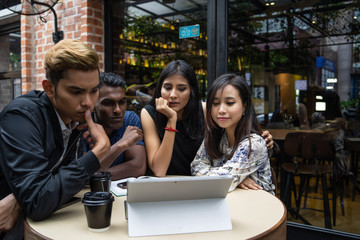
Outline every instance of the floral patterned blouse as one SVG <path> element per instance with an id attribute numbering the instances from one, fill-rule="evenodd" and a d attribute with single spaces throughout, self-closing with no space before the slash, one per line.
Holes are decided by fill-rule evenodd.
<path id="1" fill-rule="evenodd" d="M 191 165 L 191 171 L 192 175 L 203 176 L 226 175 L 232 175 L 234 178 L 229 190 L 229 192 L 234 190 L 241 182 L 249 176 L 266 191 L 274 194 L 275 187 L 272 183 L 271 178 L 271 172 L 269 158 L 265 140 L 260 135 L 254 134 L 250 134 L 251 146 L 251 152 L 249 156 L 249 139 L 247 138 L 240 142 L 231 159 L 226 160 L 224 155 L 221 159 L 215 159 L 212 164 L 205 149 L 204 142 L 201 145 Z M 233 147 L 229 147 L 226 133 L 224 133 L 220 143 L 220 148 L 222 152 L 230 153 Z"/>

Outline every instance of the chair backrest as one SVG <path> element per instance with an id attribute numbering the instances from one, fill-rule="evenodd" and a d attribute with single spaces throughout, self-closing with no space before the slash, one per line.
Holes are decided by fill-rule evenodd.
<path id="1" fill-rule="evenodd" d="M 288 133 L 285 138 L 284 149 L 285 153 L 291 157 L 294 157 L 308 159 L 329 159 L 334 157 L 334 149 L 330 140 L 326 134 L 321 133 L 299 132 L 295 132 L 293 133 Z"/>
<path id="2" fill-rule="evenodd" d="M 284 122 L 269 122 L 266 127 L 268 129 L 284 129 L 285 127 L 285 126 Z"/>
<path id="3" fill-rule="evenodd" d="M 306 133 L 305 142 L 304 147 L 306 148 L 304 149 L 306 153 L 308 158 L 313 158 L 315 157 L 319 159 L 324 159 L 333 158 L 335 153 L 335 150 L 331 141 L 327 135 L 326 134 L 318 133 Z"/>
<path id="4" fill-rule="evenodd" d="M 303 141 L 304 136 L 303 133 L 299 133 L 295 132 L 297 133 L 288 133 L 285 138 L 284 146 L 284 150 L 286 154 L 293 158 L 293 157 L 297 157 L 300 153 L 298 152 L 302 149 L 302 145 L 301 145 L 304 140 Z"/>
<path id="5" fill-rule="evenodd" d="M 277 189 L 277 179 L 275 171 L 271 166 L 270 168 L 271 172 L 271 176 L 272 182 L 273 183 L 275 187 L 274 192 L 276 195 Z"/>

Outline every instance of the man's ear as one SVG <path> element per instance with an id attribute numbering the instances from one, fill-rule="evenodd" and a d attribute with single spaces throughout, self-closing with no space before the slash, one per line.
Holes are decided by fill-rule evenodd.
<path id="1" fill-rule="evenodd" d="M 42 85 L 44 90 L 48 96 L 48 97 L 52 98 L 50 97 L 54 97 L 55 93 L 55 89 L 54 84 L 50 81 L 45 79 L 45 80 L 42 81 Z"/>

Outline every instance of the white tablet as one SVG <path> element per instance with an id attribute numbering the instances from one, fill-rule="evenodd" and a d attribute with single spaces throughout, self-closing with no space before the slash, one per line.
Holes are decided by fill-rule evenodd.
<path id="1" fill-rule="evenodd" d="M 173 234 L 214 231 L 227 230 L 231 230 L 232 226 L 226 200 L 226 196 L 232 180 L 232 176 L 207 176 L 197 177 L 173 177 L 141 179 L 128 179 L 127 203 L 128 223 L 128 232 L 130 237 Z"/>

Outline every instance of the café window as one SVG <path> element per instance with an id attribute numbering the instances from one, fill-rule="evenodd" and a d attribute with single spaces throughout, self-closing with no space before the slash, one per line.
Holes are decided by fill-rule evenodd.
<path id="1" fill-rule="evenodd" d="M 0 9 L 0 77 L 0 111 L 14 98 L 21 95 L 21 45 L 20 22 L 20 18 L 18 14 L 15 14 L 10 11 L 6 9 Z M 17 2 L 15 0 L 14 4 Z"/>
<path id="2" fill-rule="evenodd" d="M 301 128 L 297 118 L 299 106 L 306 106 L 308 119 L 315 112 L 320 113 L 324 116 L 326 123 L 330 123 L 339 117 L 346 119 L 345 138 L 348 130 L 355 132 L 357 137 L 359 132 L 359 118 L 353 121 L 358 113 L 360 77 L 360 53 L 359 42 L 360 16 L 357 1 L 319 1 L 315 3 L 310 1 L 285 1 L 228 1 L 228 71 L 237 73 L 243 76 L 251 86 L 256 113 L 264 128 L 272 129 L 277 128 Z M 345 199 L 348 208 L 341 214 L 339 199 L 332 203 L 338 205 L 336 224 L 332 229 L 359 234 L 360 232 L 353 214 L 360 199 L 351 200 L 346 195 L 350 193 L 346 190 Z M 316 215 L 307 209 L 317 207 L 301 204 L 300 214 L 313 225 L 319 227 L 324 227 L 323 215 Z M 288 222 L 305 223 L 301 218 L 293 215 L 288 213 Z M 281 116 L 279 121 L 269 122 L 275 114 Z M 354 187 L 346 184 L 345 189 Z M 290 118 L 292 124 L 287 124 Z M 310 189 L 315 184 L 310 183 Z"/>
<path id="3" fill-rule="evenodd" d="M 201 96 L 205 99 L 207 68 L 207 36 L 206 32 L 207 28 L 207 1 L 201 0 L 168 1 L 112 1 L 111 14 L 111 21 L 112 27 L 108 28 L 112 35 L 110 43 L 106 48 L 111 48 L 111 56 L 106 55 L 106 67 L 111 61 L 111 66 L 106 68 L 118 74 L 124 78 L 128 86 L 141 85 L 140 91 L 149 94 L 148 86 L 155 86 L 161 71 L 170 61 L 181 59 L 187 61 L 195 70 L 198 81 Z"/>
<path id="4" fill-rule="evenodd" d="M 353 47 L 353 69 L 355 69 L 351 76 L 352 89 L 351 90 L 351 98 L 356 99 L 360 99 L 360 35 L 358 35 L 356 39 L 358 39 L 357 40 Z M 356 17 L 357 15 L 359 19 L 360 17 L 360 11 L 356 11 Z"/>
<path id="5" fill-rule="evenodd" d="M 21 78 L 3 78 L 5 79 L 0 79 L 0 111 L 13 99 L 21 95 Z"/>
<path id="6" fill-rule="evenodd" d="M 20 41 L 20 32 L 15 32 L 0 36 L 0 91 L 0 111 L 13 99 L 21 94 L 21 64 Z"/>
<path id="7" fill-rule="evenodd" d="M 21 56 L 20 41 L 21 37 L 20 32 L 14 32 L 0 36 L 0 72 L 12 72 L 17 71 L 21 69 Z"/>
<path id="8" fill-rule="evenodd" d="M 341 101 L 346 101 L 350 95 L 358 99 L 356 90 L 358 86 L 359 58 L 359 38 L 358 31 L 360 23 L 359 16 L 359 11 L 354 1 L 339 1 L 335 4 L 331 1 L 324 1 L 313 6 L 305 1 L 301 5 L 291 1 L 229 1 L 228 12 L 228 71 L 240 74 L 250 83 L 253 91 L 256 86 L 267 86 L 266 90 L 268 98 L 261 102 L 262 106 L 258 106 L 257 114 L 270 114 L 280 107 L 284 108 L 295 117 L 298 104 L 303 103 L 307 106 L 309 117 L 315 111 L 316 107 L 315 95 L 310 92 L 329 91 L 337 93 Z M 295 83 L 299 80 L 307 81 L 307 89 L 296 92 Z M 311 89 L 315 85 L 318 89 Z"/>

